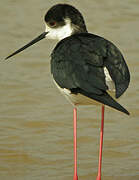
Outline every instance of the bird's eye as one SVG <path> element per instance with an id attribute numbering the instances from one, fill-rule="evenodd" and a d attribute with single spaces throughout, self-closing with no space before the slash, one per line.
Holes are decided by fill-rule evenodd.
<path id="1" fill-rule="evenodd" d="M 54 27 L 56 26 L 56 22 L 54 21 L 50 21 L 49 24 L 49 26 Z"/>

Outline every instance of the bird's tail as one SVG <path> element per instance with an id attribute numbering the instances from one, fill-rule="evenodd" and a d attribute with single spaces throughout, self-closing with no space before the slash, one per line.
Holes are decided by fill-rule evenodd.
<path id="1" fill-rule="evenodd" d="M 103 104 L 111 107 L 128 115 L 130 114 L 126 109 L 117 102 L 106 92 L 105 91 L 102 95 L 92 94 L 94 93 L 89 93 L 85 91 L 80 89 L 80 93 L 83 94 L 83 95 L 88 97 L 99 102 Z"/>

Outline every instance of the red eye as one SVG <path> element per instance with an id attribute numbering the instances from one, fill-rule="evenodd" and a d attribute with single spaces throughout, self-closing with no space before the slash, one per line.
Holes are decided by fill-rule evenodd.
<path id="1" fill-rule="evenodd" d="M 51 21 L 50 23 L 49 21 L 49 25 L 52 27 L 56 25 L 56 22 L 55 21 Z"/>

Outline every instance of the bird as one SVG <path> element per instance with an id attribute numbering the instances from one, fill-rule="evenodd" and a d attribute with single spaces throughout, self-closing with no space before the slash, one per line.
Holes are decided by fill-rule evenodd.
<path id="1" fill-rule="evenodd" d="M 130 114 L 123 106 L 118 103 L 116 99 L 118 99 L 127 89 L 129 85 L 130 79 L 130 73 L 127 65 L 121 52 L 113 43 L 106 39 L 98 35 L 93 34 L 88 32 L 83 16 L 79 10 L 73 6 L 69 4 L 60 3 L 51 7 L 46 13 L 44 17 L 45 25 L 45 31 L 40 35 L 24 46 L 5 58 L 6 60 L 19 53 L 30 46 L 45 38 L 50 39 L 54 39 L 58 40 L 58 42 L 53 50 L 51 54 L 51 72 L 53 80 L 57 87 L 73 106 L 74 134 L 74 171 L 73 180 L 78 180 L 77 169 L 77 134 L 76 130 L 77 126 L 77 110 L 78 106 L 85 105 L 100 105 L 102 108 L 101 126 L 100 135 L 100 143 L 99 156 L 98 171 L 97 180 L 101 180 L 102 149 L 103 145 L 104 115 L 104 107 L 106 106 L 121 112 L 128 115 Z"/>

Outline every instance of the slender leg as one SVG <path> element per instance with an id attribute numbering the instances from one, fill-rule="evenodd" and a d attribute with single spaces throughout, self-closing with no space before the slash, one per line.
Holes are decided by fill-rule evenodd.
<path id="1" fill-rule="evenodd" d="M 104 105 L 102 105 L 102 110 L 101 123 L 100 139 L 100 143 L 99 156 L 98 172 L 98 175 L 96 180 L 101 180 L 101 171 L 102 159 L 102 155 L 103 141 L 103 137 L 104 123 Z"/>
<path id="2" fill-rule="evenodd" d="M 74 108 L 73 115 L 74 130 L 74 175 L 73 180 L 78 180 L 77 171 L 77 110 L 78 109 Z"/>

